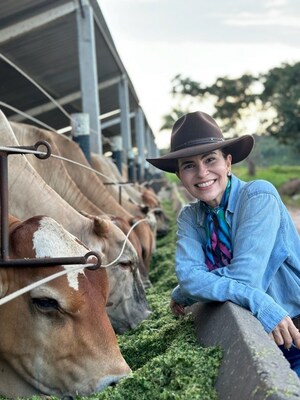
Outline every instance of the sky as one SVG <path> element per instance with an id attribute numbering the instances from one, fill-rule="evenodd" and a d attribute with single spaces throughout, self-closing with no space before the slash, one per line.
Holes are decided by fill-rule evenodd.
<path id="1" fill-rule="evenodd" d="M 98 0 L 101 9 L 119 54 L 135 89 L 147 119 L 156 137 L 156 142 L 159 148 L 168 148 L 169 133 L 160 132 L 163 115 L 169 114 L 175 102 L 171 95 L 171 81 L 177 73 L 206 85 L 213 84 L 218 77 L 238 78 L 245 73 L 255 74 L 263 73 L 284 63 L 294 63 L 300 61 L 300 0 Z M 211 112 L 203 108 L 202 111 Z"/>

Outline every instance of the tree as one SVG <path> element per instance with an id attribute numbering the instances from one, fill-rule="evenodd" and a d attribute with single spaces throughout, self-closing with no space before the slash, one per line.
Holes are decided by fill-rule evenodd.
<path id="1" fill-rule="evenodd" d="M 293 65 L 285 64 L 280 67 L 271 69 L 267 74 L 261 76 L 260 78 L 264 86 L 264 91 L 262 92 L 261 99 L 264 103 L 265 107 L 272 106 L 276 111 L 276 116 L 270 123 L 267 128 L 268 132 L 279 140 L 279 143 L 291 145 L 300 153 L 300 69 L 300 62 Z"/>
<path id="2" fill-rule="evenodd" d="M 175 76 L 171 83 L 173 96 L 189 96 L 203 101 L 208 99 L 212 100 L 215 111 L 212 115 L 217 120 L 224 131 L 233 134 L 244 134 L 241 127 L 242 121 L 252 113 L 259 122 L 255 131 L 246 133 L 258 133 L 267 132 L 277 138 L 281 144 L 293 144 L 300 154 L 300 101 L 300 62 L 293 65 L 284 64 L 280 67 L 274 68 L 265 74 L 254 76 L 245 74 L 235 80 L 225 77 L 217 78 L 214 84 L 207 86 L 202 85 L 201 83 L 179 75 Z M 179 106 L 168 115 L 164 117 L 164 129 L 171 127 L 174 121 L 174 115 L 181 115 Z"/>
<path id="3" fill-rule="evenodd" d="M 173 95 L 187 96 L 196 97 L 200 100 L 204 101 L 208 99 L 212 100 L 215 111 L 212 116 L 216 119 L 220 119 L 221 123 L 222 129 L 227 132 L 235 129 L 238 123 L 244 116 L 249 105 L 255 103 L 258 98 L 258 94 L 256 94 L 252 88 L 253 84 L 257 82 L 257 78 L 246 74 L 237 79 L 231 79 L 227 77 L 219 77 L 214 84 L 210 86 L 204 86 L 200 83 L 192 80 L 189 78 L 185 78 L 180 75 L 175 76 L 172 82 L 172 91 Z M 168 116 L 164 116 L 166 122 L 167 120 Z M 176 111 L 178 112 L 178 107 Z"/>

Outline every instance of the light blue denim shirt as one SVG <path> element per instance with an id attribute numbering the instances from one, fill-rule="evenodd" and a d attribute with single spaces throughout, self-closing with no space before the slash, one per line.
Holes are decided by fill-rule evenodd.
<path id="1" fill-rule="evenodd" d="M 200 201 L 189 204 L 183 207 L 178 217 L 177 245 L 175 270 L 179 284 L 172 292 L 172 297 L 175 302 L 185 305 L 190 305 L 195 302 L 200 301 L 206 302 L 213 301 L 225 302 L 230 301 L 250 310 L 255 317 L 260 321 L 267 332 L 271 332 L 286 315 L 293 317 L 300 314 L 300 238 L 291 218 L 277 191 L 271 183 L 262 180 L 258 180 L 247 183 L 232 175 L 232 185 L 226 215 L 227 222 L 231 228 L 231 236 L 233 256 L 230 264 L 210 272 L 206 266 L 204 252 L 206 240 L 205 231 L 205 214 Z"/>

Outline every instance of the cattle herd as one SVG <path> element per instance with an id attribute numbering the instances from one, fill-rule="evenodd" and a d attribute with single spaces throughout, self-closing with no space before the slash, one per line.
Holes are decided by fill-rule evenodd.
<path id="1" fill-rule="evenodd" d="M 89 163 L 78 145 L 66 136 L 32 126 L 8 121 L 0 111 L 0 147 L 15 146 L 30 146 L 41 140 L 48 141 L 54 155 L 44 161 L 32 155 L 13 154 L 8 156 L 9 256 L 13 259 L 71 257 L 83 256 L 91 250 L 101 255 L 101 267 L 93 271 L 83 266 L 75 271 L 68 265 L 45 266 L 41 264 L 28 267 L 0 267 L 0 300 L 17 290 L 62 270 L 67 270 L 65 275 L 41 285 L 0 306 L 1 327 L 0 332 L 0 395 L 12 398 L 37 395 L 72 396 L 78 395 L 87 396 L 99 391 L 129 374 L 130 369 L 120 352 L 115 336 L 134 328 L 151 314 L 144 289 L 150 286 L 149 273 L 151 257 L 155 249 L 156 237 L 168 233 L 167 220 L 162 210 L 157 196 L 151 189 L 138 185 L 122 185 L 121 198 L 118 183 L 125 180 L 108 157 L 93 154 Z"/>

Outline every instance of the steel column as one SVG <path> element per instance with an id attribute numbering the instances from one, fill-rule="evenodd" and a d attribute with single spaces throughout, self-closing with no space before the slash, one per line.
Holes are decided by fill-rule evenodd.
<path id="1" fill-rule="evenodd" d="M 136 139 L 138 151 L 137 160 L 137 178 L 138 182 L 143 182 L 144 178 L 145 158 L 145 125 L 144 116 L 141 108 L 140 107 L 136 110 L 135 119 L 135 125 Z"/>
<path id="2" fill-rule="evenodd" d="M 102 154 L 102 144 L 101 129 L 99 117 L 100 113 L 100 106 L 98 90 L 98 83 L 97 66 L 94 25 L 93 10 L 88 2 L 84 1 L 81 7 L 77 9 L 78 44 L 79 52 L 80 78 L 82 97 L 82 112 L 90 114 L 90 128 L 91 132 L 90 137 L 90 146 L 92 151 L 99 154 Z"/>
<path id="3" fill-rule="evenodd" d="M 130 118 L 129 93 L 128 86 L 128 82 L 127 77 L 123 76 L 119 84 L 119 99 L 121 114 L 121 131 L 123 139 L 124 148 L 125 152 L 124 157 L 128 167 L 128 181 L 134 181 L 134 157 L 132 147 L 131 133 Z"/>

